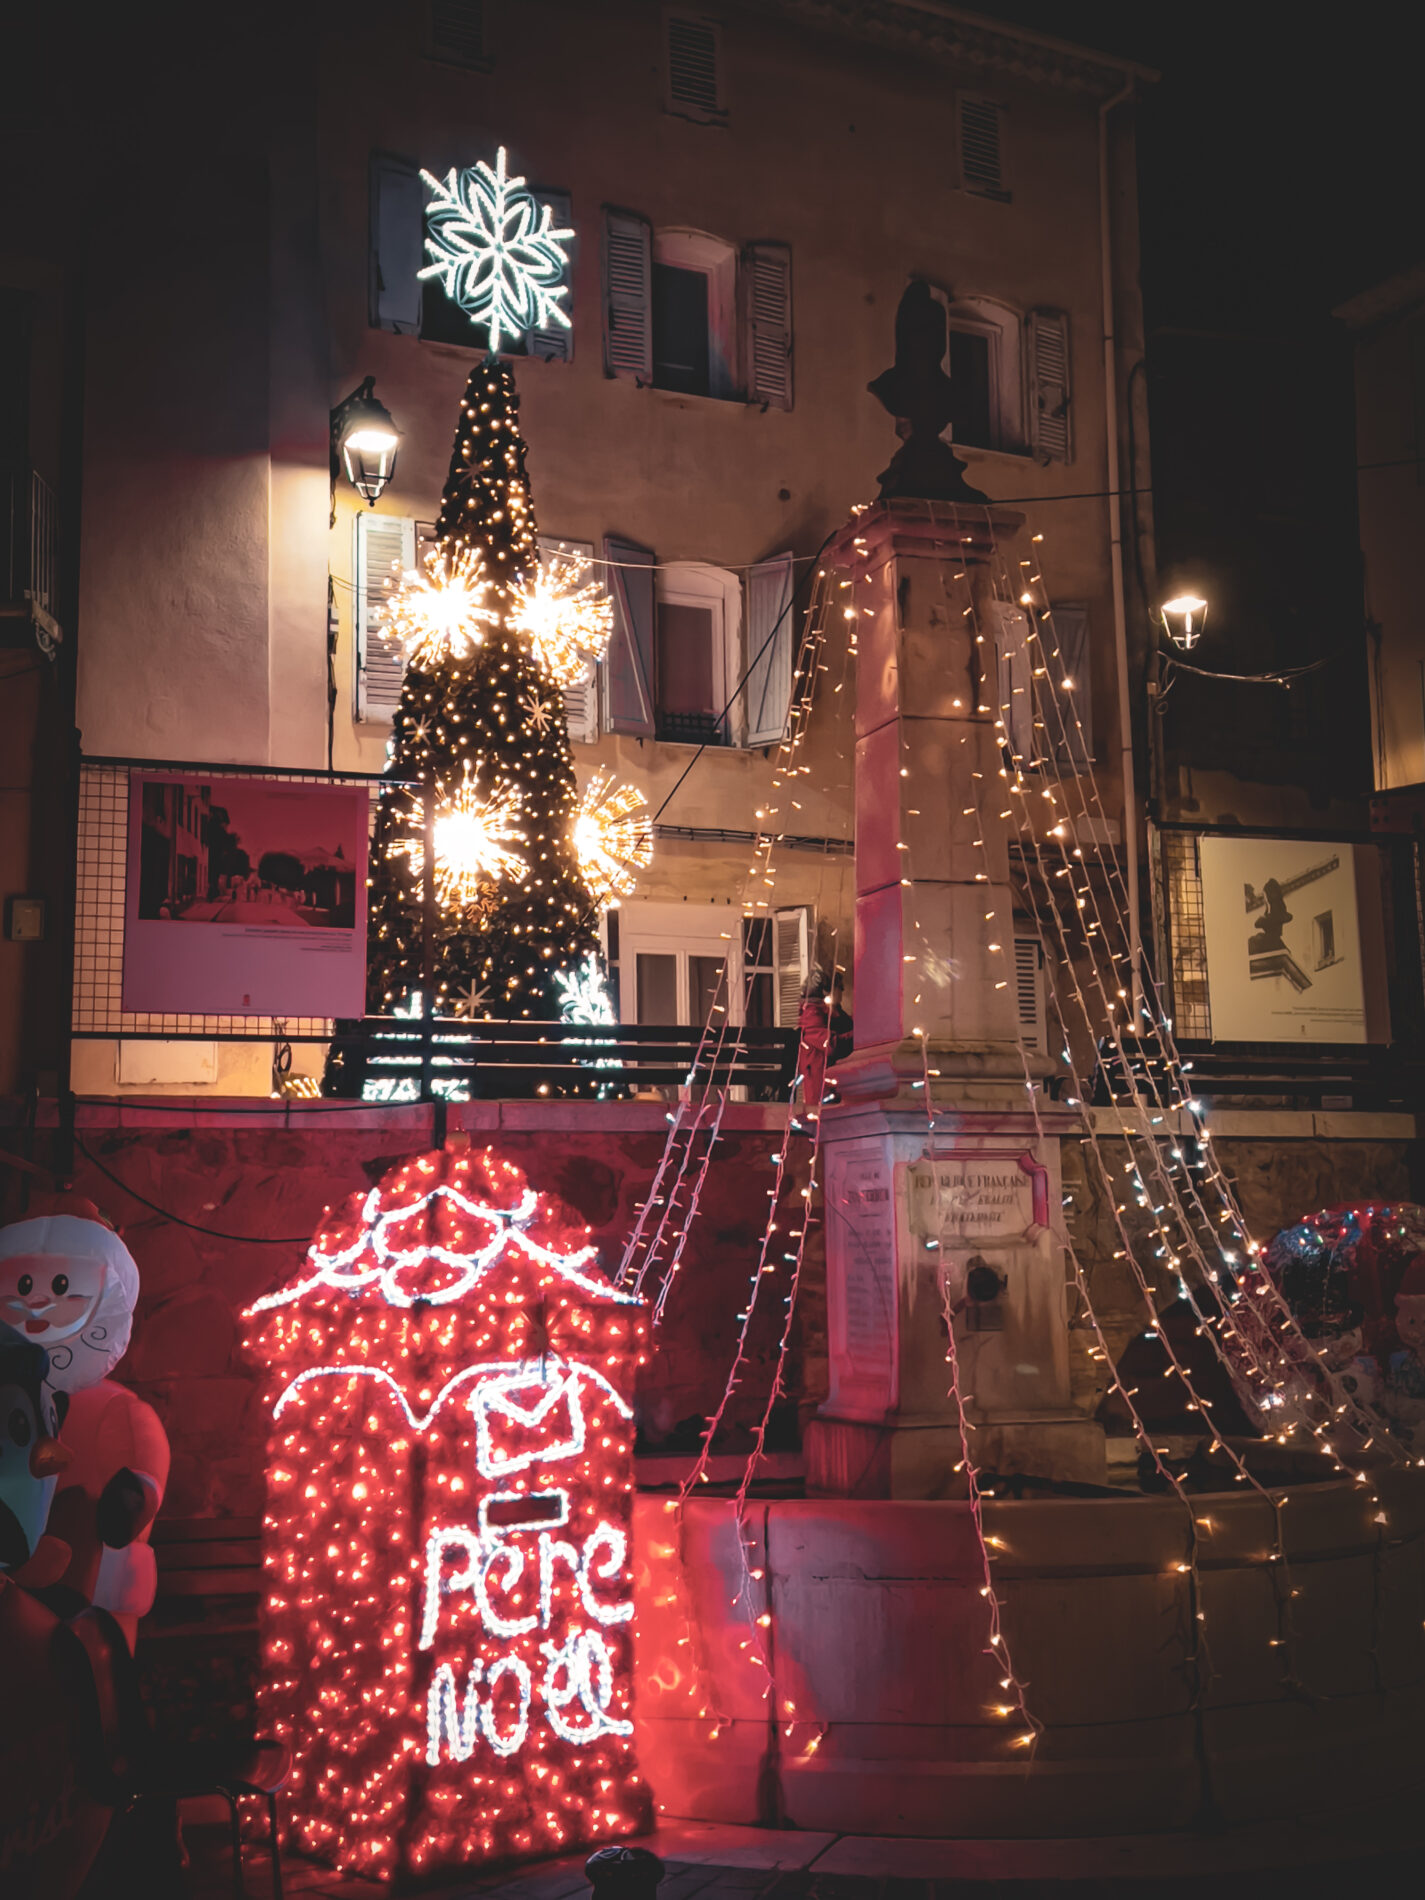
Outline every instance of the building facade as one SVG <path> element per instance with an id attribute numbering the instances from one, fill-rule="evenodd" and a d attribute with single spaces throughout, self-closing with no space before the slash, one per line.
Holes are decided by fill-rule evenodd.
<path id="1" fill-rule="evenodd" d="M 1124 685 L 1141 666 L 1146 609 L 1121 561 L 1118 491 L 1128 454 L 1147 455 L 1127 370 L 1141 350 L 1131 69 L 946 8 L 620 4 L 594 10 L 559 1 L 507 10 L 413 0 L 396 8 L 315 9 L 286 25 L 280 70 L 240 47 L 214 87 L 244 111 L 241 149 L 211 133 L 216 95 L 168 88 L 148 113 L 123 112 L 128 199 L 99 213 L 87 233 L 81 581 L 77 606 L 77 723 L 86 757 L 379 773 L 400 671 L 381 639 L 380 608 L 391 564 L 416 560 L 438 509 L 458 400 L 483 341 L 435 285 L 420 282 L 427 184 L 504 150 L 576 234 L 566 304 L 573 328 L 533 337 L 516 370 L 541 536 L 591 556 L 616 602 L 611 656 L 568 705 L 580 781 L 602 764 L 639 786 L 657 823 L 657 854 L 610 940 L 625 1020 L 700 1020 L 722 959 L 756 972 L 754 1011 L 787 1022 L 810 970 L 849 963 L 852 693 L 844 628 L 832 630 L 815 717 L 798 757 L 806 795 L 767 817 L 800 630 L 818 602 L 817 553 L 855 505 L 872 500 L 895 434 L 866 386 L 893 361 L 895 306 L 913 277 L 927 281 L 947 312 L 954 442 L 977 488 L 1027 515 L 1049 595 L 1076 644 L 1075 707 L 1105 813 L 1089 852 L 1124 850 Z M 331 469 L 330 410 L 367 375 L 401 431 L 398 469 L 373 511 Z M 81 1094 L 119 1086 L 112 962 L 103 945 L 73 1062 Z M 266 1090 L 267 1055 L 220 1044 L 209 1087 Z M 764 828 L 779 832 L 773 889 L 753 845 Z M 766 927 L 742 931 L 752 878 Z M 173 1048 L 174 1083 L 208 1061 Z M 102 99 L 88 150 L 105 138 Z"/>

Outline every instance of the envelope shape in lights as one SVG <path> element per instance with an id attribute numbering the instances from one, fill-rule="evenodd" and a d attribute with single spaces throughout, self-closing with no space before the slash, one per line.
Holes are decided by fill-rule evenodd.
<path id="1" fill-rule="evenodd" d="M 506 1373 L 481 1378 L 471 1395 L 470 1405 L 477 1427 L 477 1461 L 481 1476 L 497 1480 L 532 1465 L 552 1463 L 579 1455 L 584 1450 L 586 1430 L 581 1381 L 589 1376 L 587 1368 L 552 1359 L 515 1365 Z"/>

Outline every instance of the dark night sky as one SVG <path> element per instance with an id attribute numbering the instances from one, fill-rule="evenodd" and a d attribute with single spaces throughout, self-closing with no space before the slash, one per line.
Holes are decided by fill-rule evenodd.
<path id="1" fill-rule="evenodd" d="M 1422 252 L 1417 70 L 1406 40 L 1407 9 L 1374 1 L 1322 14 L 1275 0 L 1206 0 L 1193 6 L 1122 0 L 989 0 L 982 12 L 1142 62 L 1162 75 L 1145 89 L 1139 120 L 1140 196 L 1156 541 L 1162 582 L 1200 584 L 1213 603 L 1202 665 L 1241 673 L 1333 655 L 1330 665 L 1288 695 L 1274 689 L 1183 681 L 1169 723 L 1188 758 L 1270 782 L 1293 782 L 1354 797 L 1369 787 L 1350 344 L 1332 306 L 1418 260 Z"/>
<path id="2" fill-rule="evenodd" d="M 1377 1 L 1321 13 L 1281 1 L 1085 0 L 992 0 L 980 10 L 1028 27 L 1141 61 L 1163 75 L 1146 93 L 1140 129 L 1149 278 L 1157 320 L 1187 325 L 1272 327 L 1295 316 L 1319 315 L 1371 281 L 1413 262 L 1421 250 L 1419 84 L 1406 7 Z"/>

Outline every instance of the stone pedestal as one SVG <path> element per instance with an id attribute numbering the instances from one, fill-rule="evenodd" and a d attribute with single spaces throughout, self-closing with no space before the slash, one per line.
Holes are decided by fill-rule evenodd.
<path id="1" fill-rule="evenodd" d="M 835 1074 L 840 1100 L 822 1110 L 831 1372 L 829 1398 L 806 1432 L 807 1479 L 814 1494 L 939 1498 L 963 1492 L 962 1452 L 947 1363 L 946 1310 L 950 1310 L 977 1467 L 1090 1482 L 1104 1475 L 1103 1432 L 1070 1407 L 1066 1262 L 1053 1234 L 1061 1203 L 1058 1139 L 1078 1118 L 1041 1097 L 1032 1111 L 1018 1036 L 1009 842 L 1013 829 L 994 720 L 998 707 L 992 562 L 996 545 L 1017 533 L 1022 517 L 993 509 L 899 502 L 879 505 L 849 527 L 830 555 L 852 585 L 859 635 L 856 774 L 856 1052 Z M 1031 1058 L 1030 1078 L 1051 1066 Z"/>

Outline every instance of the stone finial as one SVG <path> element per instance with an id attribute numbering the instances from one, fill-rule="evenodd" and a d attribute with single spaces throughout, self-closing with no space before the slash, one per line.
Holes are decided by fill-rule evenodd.
<path id="1" fill-rule="evenodd" d="M 942 367 L 947 347 L 947 315 L 924 282 L 913 279 L 900 299 L 895 322 L 896 363 L 867 386 L 870 392 L 895 419 L 902 446 L 879 478 L 881 499 L 908 498 L 984 503 L 989 499 L 965 481 L 965 466 L 941 436 L 953 413 L 952 384 Z"/>

